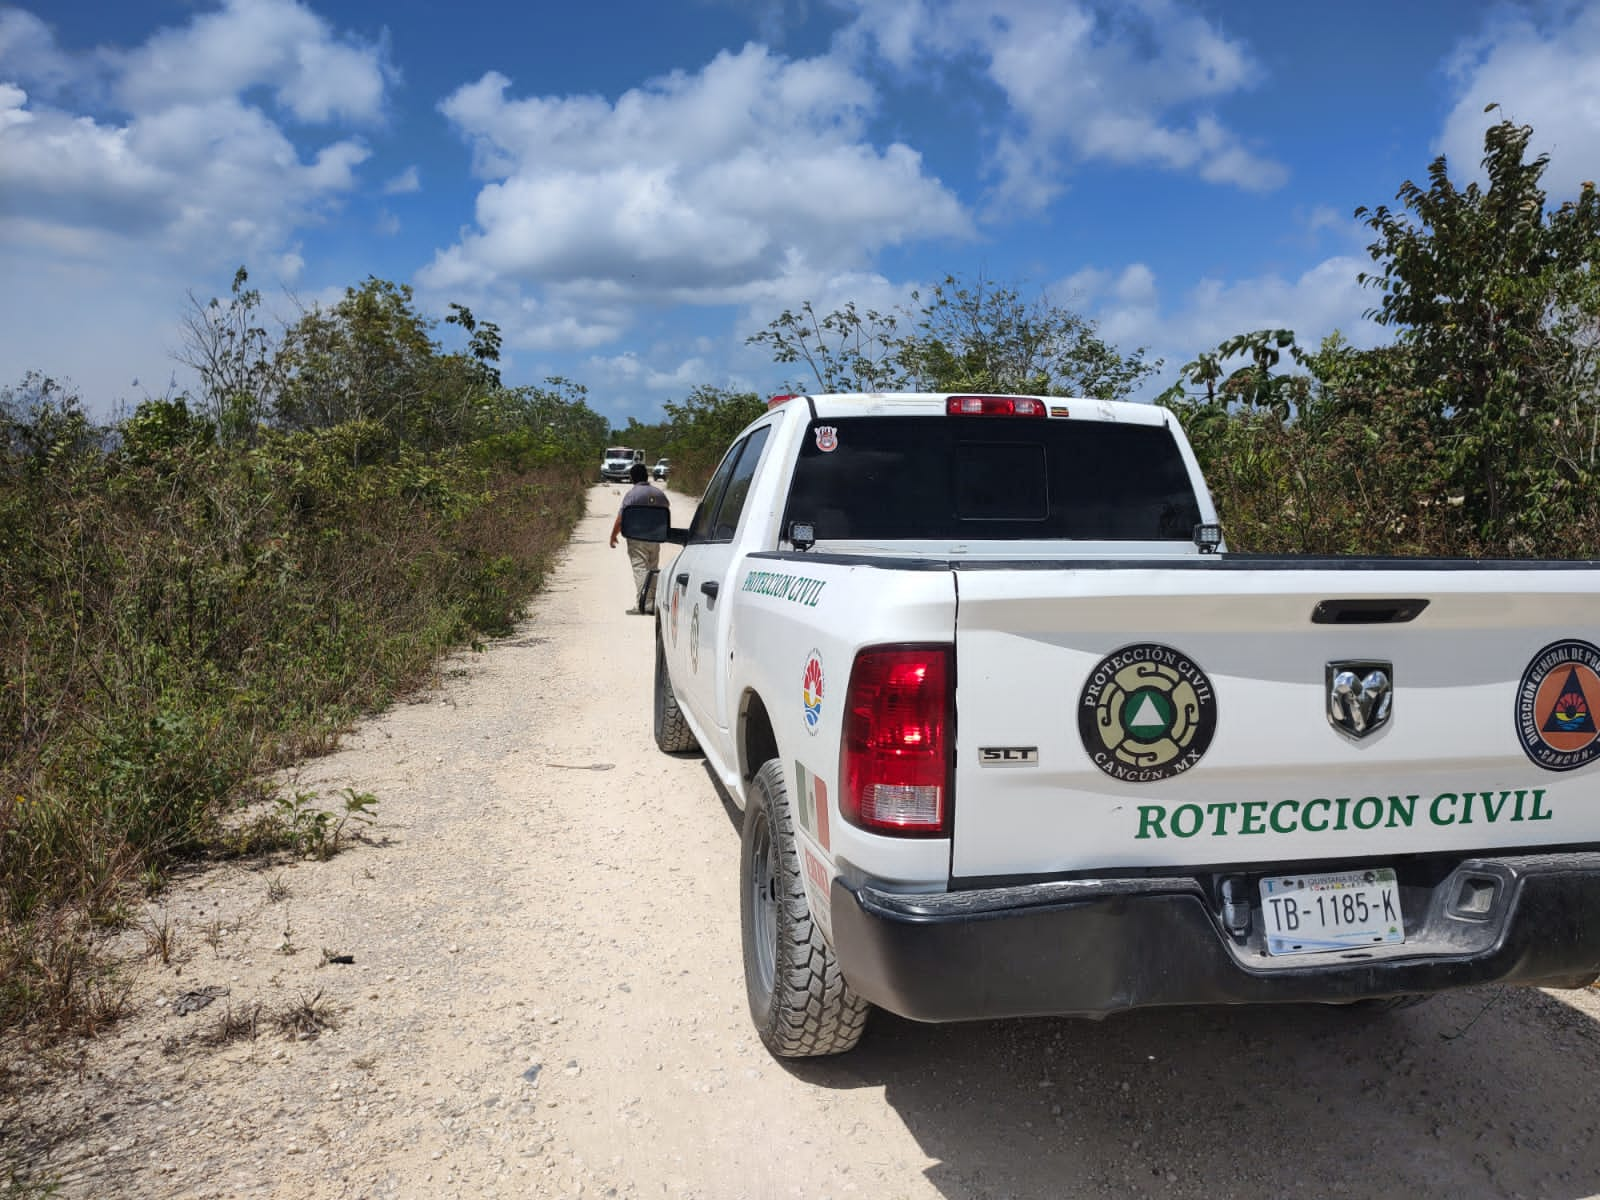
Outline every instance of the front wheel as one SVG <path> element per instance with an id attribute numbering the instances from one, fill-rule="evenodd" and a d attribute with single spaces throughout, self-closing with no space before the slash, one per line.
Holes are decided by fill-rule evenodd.
<path id="1" fill-rule="evenodd" d="M 744 969 L 750 1013 L 763 1042 L 777 1058 L 795 1058 L 838 1054 L 854 1049 L 862 1036 L 870 1006 L 850 989 L 831 950 L 812 919 L 805 893 L 780 761 L 773 759 L 764 764 L 754 779 L 745 813 L 741 843 L 741 920 Z"/>

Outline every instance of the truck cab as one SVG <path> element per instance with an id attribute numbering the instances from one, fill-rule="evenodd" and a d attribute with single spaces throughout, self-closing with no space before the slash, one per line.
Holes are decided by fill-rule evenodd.
<path id="1" fill-rule="evenodd" d="M 632 468 L 635 464 L 643 464 L 645 460 L 644 450 L 621 446 L 605 448 L 600 469 L 600 479 L 604 482 L 627 482 Z"/>

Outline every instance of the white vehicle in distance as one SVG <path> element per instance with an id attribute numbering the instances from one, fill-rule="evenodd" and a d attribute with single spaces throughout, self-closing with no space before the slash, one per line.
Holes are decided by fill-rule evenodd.
<path id="1" fill-rule="evenodd" d="M 668 478 L 670 471 L 670 463 L 668 458 L 662 457 L 657 460 L 652 470 L 653 478 L 659 481 L 663 481 Z"/>
<path id="2" fill-rule="evenodd" d="M 1303 1002 L 1389 1006 L 1444 989 L 1493 983 L 1579 988 L 1600 975 L 1600 562 L 1251 556 L 1227 552 L 1207 487 L 1175 416 L 1161 407 L 1087 399 L 876 394 L 787 397 L 742 432 L 716 471 L 687 529 L 672 529 L 667 509 L 636 507 L 622 513 L 626 536 L 683 545 L 662 568 L 653 704 L 656 742 L 666 752 L 699 749 L 743 812 L 739 900 L 750 1014 L 766 1046 L 783 1058 L 838 1053 L 855 1046 L 873 1005 L 919 1021 L 1108 1013 L 1145 1006 Z"/>
<path id="3" fill-rule="evenodd" d="M 626 447 L 611 447 L 604 451 L 600 472 L 600 480 L 610 482 L 627 482 L 633 465 L 643 463 L 645 458 L 643 450 Z"/>

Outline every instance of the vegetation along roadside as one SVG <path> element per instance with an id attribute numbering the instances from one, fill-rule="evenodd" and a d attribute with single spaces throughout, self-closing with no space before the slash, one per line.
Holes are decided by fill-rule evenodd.
<path id="1" fill-rule="evenodd" d="M 185 353 L 204 383 L 199 396 L 148 401 L 114 424 L 95 424 L 69 389 L 39 374 L 0 394 L 0 963 L 0 1025 L 13 1049 L 73 1032 L 90 1034 L 119 1013 L 122 993 L 93 952 L 95 930 L 124 921 L 132 891 L 154 891 L 181 858 L 274 849 L 324 855 L 368 813 L 373 797 L 347 796 L 334 815 L 305 795 L 280 800 L 263 820 L 227 823 L 228 802 L 261 795 L 263 772 L 329 745 L 350 721 L 420 683 L 443 650 L 507 629 L 583 510 L 585 485 L 608 429 L 571 384 L 506 389 L 497 374 L 498 329 L 456 306 L 449 319 L 470 335 L 466 352 L 444 353 L 404 287 L 370 279 L 329 310 L 314 309 L 277 338 L 258 322 L 259 299 L 240 270 L 230 300 L 192 306 Z"/>

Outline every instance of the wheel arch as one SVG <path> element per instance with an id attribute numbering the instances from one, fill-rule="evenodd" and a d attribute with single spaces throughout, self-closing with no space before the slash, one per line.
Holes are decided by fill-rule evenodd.
<path id="1" fill-rule="evenodd" d="M 741 781 L 747 786 L 767 760 L 780 757 L 776 734 L 766 706 L 758 693 L 748 688 L 741 698 L 739 713 L 738 764 Z"/>

